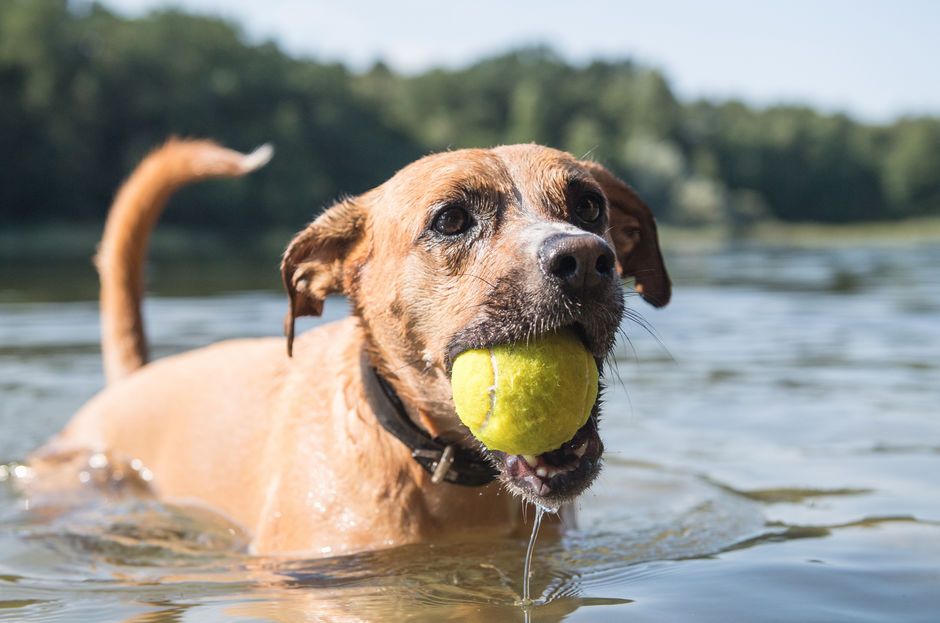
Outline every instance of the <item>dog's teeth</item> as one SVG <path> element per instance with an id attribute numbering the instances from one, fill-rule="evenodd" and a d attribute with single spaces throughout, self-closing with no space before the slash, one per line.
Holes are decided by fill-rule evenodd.
<path id="1" fill-rule="evenodd" d="M 533 467 L 538 463 L 538 457 L 534 455 L 519 455 L 523 461 L 524 461 L 528 464 Z"/>
<path id="2" fill-rule="evenodd" d="M 536 470 L 536 475 L 540 477 L 544 477 L 548 474 L 548 470 L 547 470 L 543 467 L 538 467 Z"/>
<path id="3" fill-rule="evenodd" d="M 579 458 L 583 457 L 583 456 L 587 450 L 588 441 L 586 439 L 579 447 L 574 450 L 574 454 Z"/>
<path id="4" fill-rule="evenodd" d="M 546 495 L 552 491 L 548 485 L 543 483 L 540 488 L 539 491 L 539 495 L 543 495 L 542 496 Z"/>

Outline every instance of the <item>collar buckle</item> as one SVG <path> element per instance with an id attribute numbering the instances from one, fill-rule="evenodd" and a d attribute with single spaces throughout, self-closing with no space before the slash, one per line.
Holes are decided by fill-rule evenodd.
<path id="1" fill-rule="evenodd" d="M 453 444 L 449 444 L 441 451 L 440 456 L 435 465 L 431 478 L 432 483 L 438 484 L 444 480 L 446 476 L 450 475 L 450 470 L 451 466 L 454 462 L 454 453 L 455 449 Z"/>
<path id="2" fill-rule="evenodd" d="M 435 484 L 439 484 L 444 481 L 452 482 L 453 483 L 458 481 L 459 475 L 455 470 L 451 469 L 455 461 L 455 444 L 448 444 L 442 449 L 416 448 L 412 452 L 412 457 L 422 465 L 431 475 L 431 481 Z"/>
<path id="3" fill-rule="evenodd" d="M 375 381 L 391 408 L 376 408 L 375 413 L 380 425 L 411 450 L 411 456 L 431 477 L 432 483 L 437 484 L 444 482 L 465 486 L 483 486 L 496 480 L 497 470 L 477 451 L 432 437 L 426 432 L 418 427 L 408 416 L 400 399 L 389 384 L 379 375 L 377 370 L 369 366 L 367 374 Z"/>

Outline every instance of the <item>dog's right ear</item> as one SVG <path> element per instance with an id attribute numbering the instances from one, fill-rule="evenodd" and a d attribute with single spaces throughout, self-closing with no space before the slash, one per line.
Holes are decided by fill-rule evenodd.
<path id="1" fill-rule="evenodd" d="M 617 264 L 622 276 L 635 278 L 636 291 L 641 294 L 644 300 L 655 307 L 663 307 L 669 302 L 671 295 L 671 282 L 659 246 L 656 222 L 652 212 L 632 188 L 600 164 L 589 161 L 581 161 L 581 165 L 587 169 L 602 188 L 609 201 L 610 211 L 610 233 L 617 255 Z"/>
<path id="2" fill-rule="evenodd" d="M 282 278 L 289 297 L 289 309 L 284 323 L 288 355 L 292 355 L 295 319 L 301 316 L 319 316 L 322 312 L 324 300 L 327 295 L 344 291 L 346 259 L 353 246 L 362 239 L 365 226 L 365 211 L 357 198 L 350 198 L 339 202 L 328 209 L 293 238 L 284 253 L 281 265 Z"/>

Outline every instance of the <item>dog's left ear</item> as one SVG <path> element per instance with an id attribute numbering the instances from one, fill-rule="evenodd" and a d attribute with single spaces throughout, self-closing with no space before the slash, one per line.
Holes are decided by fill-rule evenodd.
<path id="1" fill-rule="evenodd" d="M 660 250 L 656 223 L 653 214 L 632 188 L 622 181 L 601 165 L 588 161 L 581 161 L 581 165 L 587 169 L 602 188 L 609 202 L 610 234 L 614 244 L 621 277 L 634 277 L 636 291 L 641 294 L 645 301 L 656 307 L 664 307 L 671 299 L 671 282 Z"/>
<path id="2" fill-rule="evenodd" d="M 285 321 L 284 329 L 287 340 L 288 357 L 292 355 L 295 319 L 301 316 L 319 316 L 322 312 L 324 300 L 328 294 L 346 292 L 346 264 L 351 250 L 363 237 L 366 219 L 365 211 L 358 199 L 350 198 L 339 202 L 328 209 L 293 238 L 284 253 L 281 265 L 282 279 L 289 297 L 289 308 Z"/>

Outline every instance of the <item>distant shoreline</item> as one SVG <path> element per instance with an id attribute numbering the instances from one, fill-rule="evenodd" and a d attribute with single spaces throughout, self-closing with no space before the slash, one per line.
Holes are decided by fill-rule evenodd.
<path id="1" fill-rule="evenodd" d="M 666 251 L 703 251 L 716 250 L 735 244 L 743 244 L 762 247 L 797 248 L 816 249 L 855 246 L 878 247 L 903 247 L 921 244 L 940 243 L 940 217 L 926 217 L 899 221 L 850 223 L 842 224 L 762 222 L 737 231 L 727 227 L 708 226 L 697 228 L 678 227 L 666 224 L 659 227 L 662 245 Z"/>

